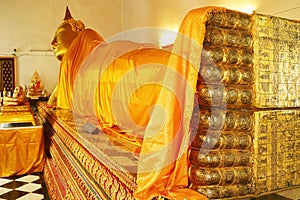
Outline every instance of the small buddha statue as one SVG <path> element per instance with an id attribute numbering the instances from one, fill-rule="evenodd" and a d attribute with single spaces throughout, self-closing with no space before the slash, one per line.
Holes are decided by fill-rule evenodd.
<path id="1" fill-rule="evenodd" d="M 3 90 L 3 97 L 7 96 L 7 92 L 5 87 Z"/>
<path id="2" fill-rule="evenodd" d="M 24 103 L 25 103 L 25 94 L 23 88 L 21 86 L 17 86 L 14 90 L 12 95 L 11 97 L 9 96 L 4 96 L 3 99 L 3 105 L 6 106 L 15 106 L 20 105 Z"/>
<path id="3" fill-rule="evenodd" d="M 29 90 L 28 88 L 26 96 L 33 99 L 37 99 L 42 96 L 43 86 L 42 82 L 39 75 L 37 71 L 35 71 L 31 79 L 30 85 L 29 86 Z"/>

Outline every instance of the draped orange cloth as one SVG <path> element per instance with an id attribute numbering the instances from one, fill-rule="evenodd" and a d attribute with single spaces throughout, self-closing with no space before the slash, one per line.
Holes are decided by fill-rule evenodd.
<path id="1" fill-rule="evenodd" d="M 144 138 L 145 138 L 142 145 L 138 171 L 145 171 L 145 173 L 139 173 L 137 178 L 138 188 L 135 192 L 136 199 L 150 199 L 157 195 L 164 196 L 171 199 L 207 199 L 204 196 L 187 188 L 188 184 L 188 157 L 189 123 L 193 109 L 194 99 L 194 95 L 201 59 L 201 55 L 205 33 L 205 25 L 209 13 L 213 10 L 219 10 L 222 8 L 210 7 L 206 7 L 190 11 L 185 17 L 181 25 L 168 63 L 168 67 L 174 70 L 184 78 L 185 82 L 181 85 L 180 76 L 168 78 L 166 75 L 165 82 L 173 82 L 176 86 L 175 95 L 170 95 L 163 89 L 157 103 L 163 106 L 167 117 L 165 125 L 163 129 L 157 129 L 159 121 L 155 120 L 160 113 L 154 114 L 147 127 Z M 150 152 L 153 152 L 153 149 L 162 149 L 157 153 L 146 155 Z M 158 130 L 154 138 L 147 135 L 153 135 L 153 130 Z M 175 162 L 167 163 L 165 157 Z M 180 119 L 178 116 L 178 110 L 182 111 Z M 180 101 L 180 107 L 176 106 L 176 101 Z M 151 165 L 153 169 L 148 171 L 146 169 Z M 178 125 L 180 122 L 180 126 L 176 129 Z M 160 170 L 153 170 L 157 168 Z"/>
<path id="2" fill-rule="evenodd" d="M 102 127 L 110 127 L 117 126 L 123 129 L 139 132 L 143 132 L 148 120 L 148 111 L 157 97 L 152 94 L 160 90 L 159 86 L 149 86 L 149 84 L 141 87 L 148 79 L 154 76 L 158 76 L 163 69 L 158 67 L 153 67 L 157 63 L 163 65 L 167 63 L 169 57 L 169 53 L 159 49 L 155 46 L 151 44 L 141 44 L 129 41 L 117 41 L 106 44 L 102 44 L 96 47 L 87 58 L 79 70 L 74 86 L 73 112 L 81 116 L 93 116 L 99 119 Z M 152 63 L 152 68 L 149 70 L 138 70 L 134 67 L 148 63 Z M 130 125 L 128 123 L 128 113 L 134 122 Z M 149 87 L 151 91 L 149 94 Z"/>
<path id="3" fill-rule="evenodd" d="M 28 174 L 36 172 L 42 172 L 44 167 L 45 159 L 43 128 L 42 126 L 36 126 L 32 127 L 28 127 L 10 128 L 0 129 L 0 150 L 1 154 L 0 167 L 0 177 L 6 177 L 14 175 L 19 175 Z"/>
<path id="4" fill-rule="evenodd" d="M 104 128 L 118 126 L 131 136 L 137 137 L 141 145 L 138 164 L 137 179 L 137 188 L 134 192 L 135 199 L 151 199 L 156 196 L 162 196 L 172 199 L 206 199 L 203 195 L 188 188 L 188 171 L 189 125 L 194 105 L 194 96 L 201 58 L 202 47 L 205 34 L 205 23 L 210 12 L 221 8 L 207 7 L 189 11 L 182 23 L 172 52 L 165 51 L 152 45 L 123 41 L 99 44 L 86 58 L 80 67 L 74 67 L 70 64 L 69 68 L 62 69 L 60 76 L 60 91 L 58 95 L 58 107 L 73 108 L 74 115 L 96 117 Z M 68 51 L 62 62 L 67 62 L 68 57 L 72 57 L 71 62 L 78 63 L 75 59 L 77 55 Z M 70 78 L 71 82 L 65 80 Z M 76 79 L 73 75 L 77 74 Z M 70 69 L 71 73 L 66 70 Z"/>
<path id="5" fill-rule="evenodd" d="M 57 88 L 57 106 L 61 108 L 72 110 L 73 88 L 74 82 L 78 71 L 83 61 L 93 48 L 105 40 L 97 33 L 93 30 L 89 29 L 85 29 L 77 36 L 68 49 L 66 53 L 61 62 L 59 78 Z"/>

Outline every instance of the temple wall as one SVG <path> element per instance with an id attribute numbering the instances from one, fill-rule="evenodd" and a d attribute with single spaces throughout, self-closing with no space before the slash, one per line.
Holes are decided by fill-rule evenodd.
<path id="1" fill-rule="evenodd" d="M 38 71 L 45 85 L 45 89 L 51 92 L 55 87 L 58 75 L 59 67 L 59 63 L 54 56 L 51 50 L 50 43 L 57 27 L 62 20 L 66 4 L 68 4 L 74 18 L 79 19 L 85 22 L 86 26 L 94 29 L 98 32 L 105 38 L 113 37 L 117 34 L 130 30 L 143 27 L 158 27 L 173 31 L 177 31 L 180 23 L 187 12 L 194 8 L 210 5 L 221 6 L 241 11 L 257 10 L 257 12 L 264 13 L 260 10 L 265 10 L 270 14 L 275 14 L 279 6 L 281 10 L 287 10 L 291 5 L 299 3 L 295 1 L 285 4 L 280 1 L 269 3 L 265 0 L 266 4 L 262 5 L 261 1 L 255 0 L 243 1 L 235 0 L 231 1 L 217 0 L 211 2 L 199 0 L 181 1 L 166 0 L 164 1 L 154 0 L 149 1 L 126 0 L 103 1 L 91 0 L 85 1 L 81 0 L 71 1 L 63 1 L 55 0 L 46 2 L 35 0 L 27 1 L 18 0 L 14 1 L 1 1 L 0 4 L 0 56 L 12 56 L 14 53 L 17 57 L 17 84 L 23 85 L 28 84 L 35 69 Z M 172 33 L 168 32 L 150 34 L 150 41 L 162 45 L 167 45 L 174 40 L 175 34 Z M 291 10 L 283 16 L 292 19 L 298 10 Z M 16 48 L 16 52 L 12 51 Z"/>

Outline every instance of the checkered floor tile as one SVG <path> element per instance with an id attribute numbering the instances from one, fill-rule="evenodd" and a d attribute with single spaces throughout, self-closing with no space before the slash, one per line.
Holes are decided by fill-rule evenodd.
<path id="1" fill-rule="evenodd" d="M 0 178 L 0 200 L 47 200 L 49 199 L 43 178 L 42 173 L 34 173 L 36 174 L 18 176 L 14 176 L 10 177 Z"/>

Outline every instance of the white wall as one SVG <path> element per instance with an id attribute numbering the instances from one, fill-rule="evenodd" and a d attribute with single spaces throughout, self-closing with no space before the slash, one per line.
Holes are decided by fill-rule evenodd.
<path id="1" fill-rule="evenodd" d="M 21 56 L 17 57 L 17 80 L 18 84 L 23 86 L 26 85 L 28 86 L 35 70 L 39 73 L 40 76 L 45 89 L 49 93 L 51 93 L 55 87 L 57 83 L 57 79 L 59 72 L 59 62 L 53 55 L 49 56 L 46 56 L 44 52 L 41 53 L 45 55 L 38 55 L 38 53 L 34 53 L 33 55 L 23 56 Z"/>
<path id="2" fill-rule="evenodd" d="M 48 0 L 44 1 L 36 0 L 27 0 L 29 1 L 20 0 L 8 1 L 0 0 L 0 56 L 10 56 L 14 53 L 13 49 L 17 50 L 16 54 L 17 72 L 17 85 L 28 85 L 35 70 L 37 70 L 42 80 L 45 89 L 49 92 L 53 90 L 57 82 L 59 67 L 59 63 L 52 52 L 50 44 L 57 28 L 63 20 L 66 6 L 66 1 L 56 0 Z M 104 37 L 107 37 L 122 30 L 121 9 L 121 0 L 110 1 L 86 0 L 73 0 L 68 3 L 72 16 L 76 19 L 82 20 L 86 26 L 94 29 Z"/>
<path id="3" fill-rule="evenodd" d="M 278 15 L 295 19 L 300 19 L 299 4 L 299 0 L 290 0 L 288 4 L 280 0 L 203 0 L 113 0 L 109 1 L 99 0 L 67 0 L 63 1 L 59 0 L 16 0 L 12 1 L 4 0 L 0 0 L 0 55 L 12 55 L 14 47 L 17 49 L 17 84 L 23 85 L 28 84 L 35 69 L 40 75 L 46 90 L 51 92 L 56 84 L 59 70 L 59 63 L 51 52 L 50 43 L 56 29 L 63 19 L 66 5 L 68 5 L 74 18 L 82 20 L 86 26 L 94 29 L 106 39 L 114 38 L 119 35 L 126 38 L 130 38 L 130 34 L 134 31 L 134 37 L 140 40 L 148 40 L 157 44 L 166 45 L 174 40 L 174 34 L 168 30 L 177 31 L 181 21 L 189 10 L 199 7 L 211 5 L 212 6 L 221 6 L 241 11 L 252 10 L 266 14 Z M 157 27 L 168 31 L 164 32 L 154 31 L 155 32 L 143 31 L 138 33 L 133 30 L 142 28 L 145 27 Z M 160 40 L 164 38 L 163 42 Z"/>

